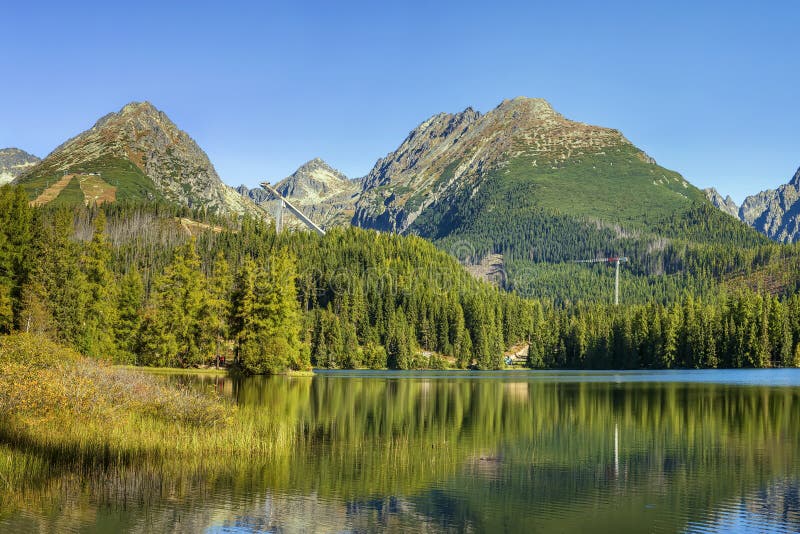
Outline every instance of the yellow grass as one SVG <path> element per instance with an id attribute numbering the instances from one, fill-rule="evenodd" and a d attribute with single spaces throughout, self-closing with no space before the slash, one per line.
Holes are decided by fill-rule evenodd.
<path id="1" fill-rule="evenodd" d="M 41 193 L 37 198 L 30 202 L 30 206 L 40 206 L 45 205 L 54 200 L 69 184 L 75 175 L 73 173 L 65 176 Z"/>
<path id="2" fill-rule="evenodd" d="M 115 202 L 117 188 L 104 181 L 100 176 L 94 175 L 83 175 L 79 177 L 79 184 L 82 191 L 87 205 L 95 204 L 99 205 L 105 203 Z"/>

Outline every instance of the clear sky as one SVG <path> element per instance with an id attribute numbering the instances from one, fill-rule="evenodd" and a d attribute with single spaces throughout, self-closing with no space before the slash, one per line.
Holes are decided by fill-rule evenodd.
<path id="1" fill-rule="evenodd" d="M 4 2 L 0 12 L 0 147 L 16 146 L 42 157 L 69 137 L 91 126 L 97 118 L 133 100 L 149 100 L 167 114 L 205 149 L 225 182 L 234 185 L 282 179 L 310 158 L 321 157 L 353 178 L 367 173 L 377 159 L 397 147 L 410 130 L 435 112 L 458 112 L 469 105 L 485 113 L 504 99 L 520 95 L 545 98 L 567 118 L 618 129 L 663 165 L 680 172 L 699 187 L 714 186 L 740 201 L 748 194 L 787 182 L 800 164 L 798 89 L 800 85 L 800 2 L 605 1 L 577 2 L 380 2 L 217 2 L 141 1 L 128 2 Z"/>

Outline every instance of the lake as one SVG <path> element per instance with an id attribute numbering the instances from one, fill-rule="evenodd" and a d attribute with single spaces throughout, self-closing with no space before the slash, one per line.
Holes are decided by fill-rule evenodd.
<path id="1" fill-rule="evenodd" d="M 251 419 L 254 435 L 270 427 L 277 437 L 275 453 L 254 464 L 241 462 L 221 449 L 216 456 L 191 467 L 162 465 L 76 473 L 54 473 L 47 483 L 26 492 L 20 512 L 0 517 L 0 532 L 374 532 L 800 532 L 800 370 L 693 371 L 568 372 L 558 371 L 502 372 L 411 372 L 329 371 L 310 377 L 257 377 L 240 380 L 203 376 L 170 377 L 198 387 L 214 387 L 240 404 L 239 417 Z"/>

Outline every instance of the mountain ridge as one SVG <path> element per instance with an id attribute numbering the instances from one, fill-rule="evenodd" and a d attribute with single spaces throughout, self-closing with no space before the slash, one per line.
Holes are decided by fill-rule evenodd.
<path id="1" fill-rule="evenodd" d="M 749 196 L 744 199 L 741 205 L 737 205 L 729 196 L 724 200 L 714 187 L 705 190 L 707 196 L 713 205 L 725 212 L 730 214 L 773 240 L 783 243 L 792 243 L 800 240 L 800 167 L 788 182 L 774 189 L 768 189 Z"/>
<path id="2" fill-rule="evenodd" d="M 0 149 L 0 185 L 11 182 L 17 177 L 25 172 L 31 167 L 41 161 L 41 159 L 18 148 L 12 147 Z"/>
<path id="3" fill-rule="evenodd" d="M 68 180 L 62 192 L 56 191 L 53 200 L 74 201 L 82 197 L 86 203 L 92 201 L 86 183 L 101 191 L 101 197 L 108 201 L 127 199 L 165 200 L 192 207 L 201 207 L 224 212 L 258 215 L 258 209 L 223 183 L 206 154 L 188 134 L 176 126 L 163 111 L 146 101 L 128 103 L 117 112 L 108 113 L 96 121 L 93 126 L 62 143 L 45 158 L 16 179 L 35 198 L 53 187 L 53 183 L 72 176 L 77 177 L 77 183 Z"/>
<path id="4" fill-rule="evenodd" d="M 674 294 L 687 286 L 682 280 L 695 255 L 724 255 L 734 248 L 763 245 L 768 240 L 751 228 L 717 210 L 700 190 L 678 173 L 662 167 L 652 157 L 634 145 L 617 129 L 591 125 L 565 118 L 543 99 L 519 97 L 504 101 L 484 115 L 469 107 L 457 113 L 438 113 L 426 119 L 404 137 L 397 149 L 378 159 L 346 207 L 354 206 L 353 214 L 323 199 L 302 206 L 303 194 L 293 199 L 296 189 L 289 187 L 282 192 L 317 223 L 345 224 L 392 233 L 415 234 L 433 242 L 479 274 L 490 268 L 498 285 L 529 295 L 546 295 L 563 301 L 581 298 L 565 280 L 602 278 L 602 271 L 574 268 L 574 260 L 624 255 L 632 259 L 628 267 L 640 294 L 650 293 L 655 299 Z M 707 280 L 689 278 L 700 292 Z"/>
<path id="5" fill-rule="evenodd" d="M 337 225 L 347 225 L 353 213 L 356 194 L 360 192 L 362 179 L 351 179 L 318 157 L 304 163 L 291 175 L 277 182 L 274 187 L 281 195 L 288 199 L 314 221 L 326 227 Z M 278 207 L 278 202 L 272 194 L 260 187 L 250 189 L 242 185 L 236 189 L 239 193 L 249 198 L 272 214 Z M 291 226 L 299 226 L 298 222 L 293 218 L 285 220 Z"/>
<path id="6" fill-rule="evenodd" d="M 364 190 L 357 203 L 354 224 L 363 227 L 402 232 L 407 231 L 423 211 L 441 198 L 452 198 L 458 189 L 472 188 L 469 195 L 474 195 L 488 173 L 506 168 L 511 161 L 525 155 L 532 167 L 556 169 L 571 160 L 621 146 L 629 147 L 642 162 L 655 165 L 655 161 L 632 144 L 616 129 L 599 127 L 567 119 L 555 110 L 545 99 L 517 97 L 505 100 L 485 115 L 468 108 L 459 114 L 438 114 L 425 121 L 409 134 L 397 150 L 380 159 L 364 180 Z"/>

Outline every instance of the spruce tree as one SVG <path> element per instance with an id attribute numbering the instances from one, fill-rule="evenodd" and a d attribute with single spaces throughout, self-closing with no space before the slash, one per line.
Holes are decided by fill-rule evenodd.
<path id="1" fill-rule="evenodd" d="M 310 368 L 309 348 L 301 341 L 300 307 L 297 300 L 295 259 L 282 249 L 272 255 L 268 269 L 250 264 L 243 268 L 238 281 L 237 318 L 237 361 L 245 373 L 253 374 L 279 373 L 290 369 L 300 370 Z"/>
<path id="2" fill-rule="evenodd" d="M 105 214 L 100 210 L 96 216 L 92 241 L 83 247 L 81 265 L 85 278 L 85 288 L 88 298 L 85 315 L 85 320 L 80 348 L 82 352 L 90 356 L 112 359 L 116 356 L 116 343 L 114 331 L 117 321 L 117 296 L 115 278 L 109 267 L 111 256 L 111 250 L 105 239 Z"/>
<path id="3" fill-rule="evenodd" d="M 211 356 L 211 347 L 205 346 L 200 318 L 206 294 L 205 280 L 200 269 L 200 261 L 196 251 L 194 238 L 183 247 L 176 251 L 173 260 L 156 280 L 150 312 L 143 323 L 145 331 L 145 339 L 152 340 L 164 339 L 165 348 L 161 360 L 166 361 L 166 365 L 188 366 L 203 363 Z"/>
<path id="4" fill-rule="evenodd" d="M 215 259 L 211 275 L 206 286 L 207 290 L 204 294 L 199 312 L 198 325 L 200 336 L 199 344 L 203 353 L 219 358 L 224 352 L 224 344 L 230 334 L 231 299 L 232 279 L 229 266 L 223 255 L 219 253 Z"/>
<path id="5" fill-rule="evenodd" d="M 4 283 L 0 281 L 0 334 L 8 333 L 12 330 L 14 322 L 14 317 L 12 304 L 11 291 L 10 287 Z"/>
<path id="6" fill-rule="evenodd" d="M 32 275 L 34 286 L 43 289 L 40 301 L 46 305 L 58 338 L 76 348 L 84 348 L 87 309 L 90 296 L 84 271 L 80 267 L 81 250 L 79 244 L 72 240 L 73 212 L 60 208 L 43 229 L 35 270 Z"/>
<path id="7" fill-rule="evenodd" d="M 141 275 L 134 265 L 125 276 L 121 277 L 117 311 L 117 321 L 115 332 L 121 361 L 133 361 L 136 349 L 137 337 L 141 326 L 144 300 L 144 288 Z"/>
<path id="8" fill-rule="evenodd" d="M 353 369 L 362 366 L 363 352 L 358 342 L 355 324 L 349 321 L 342 324 L 343 344 L 343 352 L 340 360 L 342 368 Z"/>

